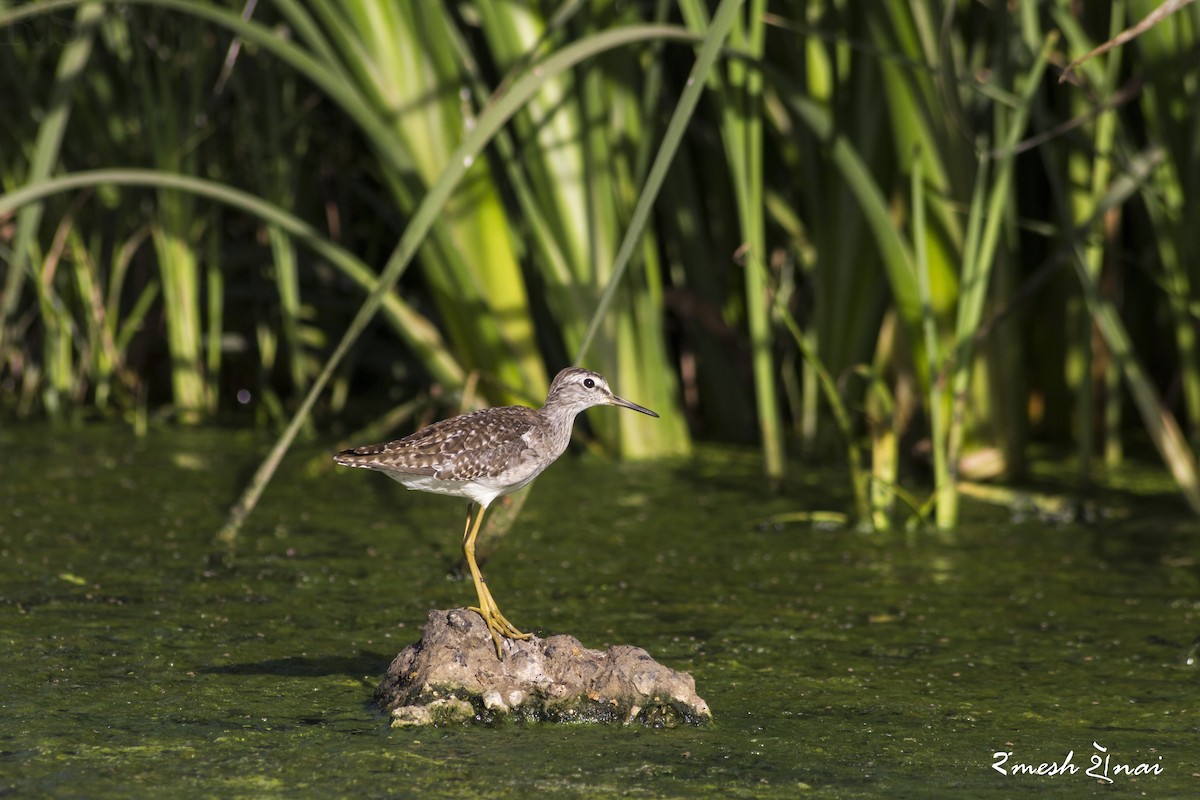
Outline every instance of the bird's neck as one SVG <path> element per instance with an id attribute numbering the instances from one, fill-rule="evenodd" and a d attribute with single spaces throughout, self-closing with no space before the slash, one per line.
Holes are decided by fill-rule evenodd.
<path id="1" fill-rule="evenodd" d="M 569 430 L 572 426 L 581 409 L 571 406 L 551 403 L 545 405 L 539 410 L 541 414 L 552 426 L 565 428 Z"/>

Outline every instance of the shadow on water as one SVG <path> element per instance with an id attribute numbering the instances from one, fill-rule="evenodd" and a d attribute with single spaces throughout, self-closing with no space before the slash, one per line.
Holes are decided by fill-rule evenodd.
<path id="1" fill-rule="evenodd" d="M 1195 521 L 1180 510 L 1165 476 L 1115 479 L 1085 524 L 1027 519 L 972 505 L 973 519 L 953 533 L 865 533 L 763 523 L 785 511 L 846 509 L 849 495 L 842 471 L 798 467 L 778 495 L 766 491 L 754 453 L 708 448 L 687 464 L 621 464 L 566 457 L 539 478 L 519 518 L 485 569 L 490 587 L 514 624 L 543 634 L 570 633 L 590 647 L 635 643 L 669 666 L 691 672 L 717 720 L 709 727 L 672 729 L 517 724 L 395 731 L 368 703 L 394 653 L 418 638 L 428 610 L 470 603 L 471 585 L 446 577 L 459 554 L 463 508 L 457 500 L 411 493 L 381 475 L 311 468 L 328 454 L 319 448 L 289 456 L 232 553 L 213 559 L 215 536 L 231 498 L 230 476 L 254 468 L 262 443 L 253 435 L 226 431 L 153 432 L 141 441 L 118 429 L 53 430 L 27 426 L 0 432 L 4 474 L 0 484 L 0 794 L 18 796 L 327 797 L 722 797 L 785 798 L 1078 796 L 1107 790 L 1150 796 L 1194 796 L 1200 787 L 1196 647 L 1200 626 L 1200 560 Z"/>
<path id="2" fill-rule="evenodd" d="M 357 655 L 349 656 L 288 657 L 265 660 L 251 663 L 239 663 L 197 668 L 197 673 L 227 675 L 270 675 L 294 677 L 309 677 L 344 676 L 357 678 L 366 675 L 380 675 L 384 673 L 396 654 L 360 651 Z"/>

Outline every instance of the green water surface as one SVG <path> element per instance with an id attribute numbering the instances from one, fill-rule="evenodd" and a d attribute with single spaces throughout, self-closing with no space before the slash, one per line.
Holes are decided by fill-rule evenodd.
<path id="1" fill-rule="evenodd" d="M 466 505 L 456 499 L 409 492 L 381 475 L 332 468 L 321 447 L 294 450 L 230 554 L 213 537 L 267 444 L 260 437 L 221 430 L 161 431 L 138 440 L 123 429 L 10 426 L 0 437 L 0 796 L 109 797 L 848 797 L 1200 797 L 1199 671 L 1187 657 L 1200 628 L 1199 528 L 1162 482 L 1142 491 L 1112 491 L 1099 499 L 1097 521 L 1086 524 L 1011 523 L 1007 513 L 983 512 L 953 535 L 763 526 L 772 513 L 847 507 L 844 475 L 798 468 L 780 495 L 766 489 L 755 453 L 708 448 L 686 464 L 629 465 L 570 455 L 539 478 L 519 520 L 484 571 L 505 615 L 523 629 L 577 635 L 588 647 L 635 643 L 669 666 L 691 672 L 716 718 L 710 727 L 675 728 L 510 724 L 395 731 L 368 701 L 395 652 L 416 638 L 428 611 L 471 603 L 471 584 L 451 578 Z M 1108 783 L 1086 775 L 1093 755 L 1108 757 Z"/>

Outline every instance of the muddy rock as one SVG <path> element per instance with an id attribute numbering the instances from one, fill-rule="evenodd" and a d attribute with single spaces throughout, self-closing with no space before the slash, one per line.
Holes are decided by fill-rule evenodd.
<path id="1" fill-rule="evenodd" d="M 707 704 L 696 693 L 692 676 L 664 667 L 638 646 L 620 645 L 601 651 L 585 648 L 575 637 L 560 635 L 505 643 L 505 659 L 499 660 L 485 624 L 477 613 L 462 608 L 431 611 L 421 640 L 405 648 L 396 656 L 375 694 L 375 704 L 391 714 L 394 726 L 491 722 L 507 717 L 532 721 L 637 723 L 655 726 L 708 723 L 713 718 Z"/>

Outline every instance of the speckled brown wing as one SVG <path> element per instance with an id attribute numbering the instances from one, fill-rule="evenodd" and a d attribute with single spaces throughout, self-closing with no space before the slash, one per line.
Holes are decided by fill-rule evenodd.
<path id="1" fill-rule="evenodd" d="M 438 422 L 401 439 L 379 444 L 364 446 L 341 452 L 334 460 L 339 464 L 407 474 L 432 476 L 444 480 L 467 481 L 482 477 L 493 477 L 525 459 L 524 451 L 530 449 L 523 436 L 538 423 L 537 411 L 521 406 L 508 406 L 481 410 Z"/>

